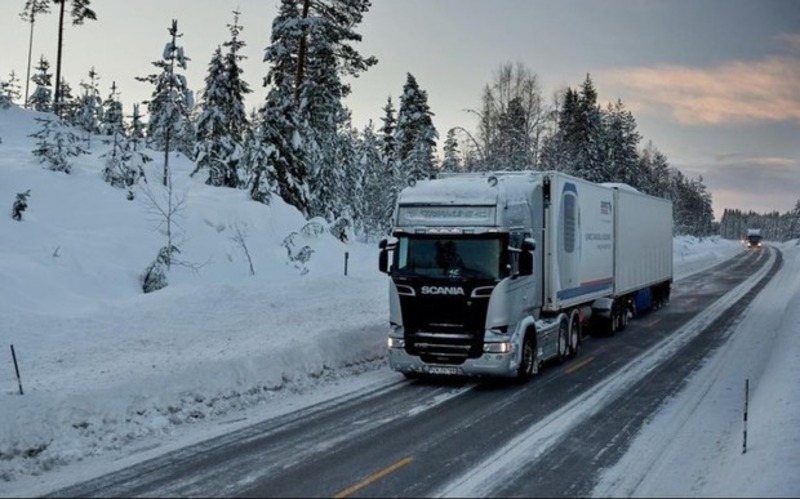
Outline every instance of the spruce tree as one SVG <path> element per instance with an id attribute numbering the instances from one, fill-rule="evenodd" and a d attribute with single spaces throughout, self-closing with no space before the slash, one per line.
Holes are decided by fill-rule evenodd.
<path id="1" fill-rule="evenodd" d="M 268 198 L 265 194 L 268 189 L 270 175 L 274 174 L 278 193 L 284 201 L 295 207 L 307 218 L 309 213 L 309 196 L 306 181 L 308 176 L 303 151 L 304 145 L 294 101 L 294 80 L 297 69 L 297 56 L 302 35 L 298 21 L 300 15 L 295 0 L 281 0 L 278 14 L 273 21 L 270 45 L 266 48 L 264 58 L 270 68 L 263 82 L 269 88 L 264 104 L 260 109 L 258 133 L 260 141 L 265 145 L 263 165 L 253 171 L 248 182 L 251 197 L 262 202 Z"/>
<path id="2" fill-rule="evenodd" d="M 33 110 L 43 112 L 48 112 L 52 110 L 52 91 L 50 88 L 52 85 L 52 75 L 49 71 L 50 67 L 49 63 L 43 54 L 36 68 L 36 72 L 31 79 L 37 85 L 29 98 L 28 103 Z"/>
<path id="3" fill-rule="evenodd" d="M 102 102 L 99 91 L 99 76 L 93 66 L 88 73 L 89 81 L 87 82 L 82 81 L 81 85 L 83 92 L 78 102 L 77 111 L 77 121 L 75 124 L 84 129 L 87 133 L 87 137 L 99 133 L 102 109 Z M 62 94 L 62 106 L 64 101 Z"/>
<path id="4" fill-rule="evenodd" d="M 442 171 L 449 172 L 454 172 L 461 171 L 461 164 L 459 154 L 459 145 L 455 134 L 457 129 L 452 128 L 448 130 L 443 146 L 443 153 L 444 157 L 442 163 Z"/>
<path id="5" fill-rule="evenodd" d="M 571 173 L 586 180 L 597 182 L 606 182 L 612 179 L 604 160 L 602 145 L 603 134 L 601 112 L 597 102 L 597 92 L 588 73 L 579 90 L 575 119 L 572 132 L 567 138 L 575 154 L 573 161 Z"/>
<path id="6" fill-rule="evenodd" d="M 386 233 L 391 220 L 385 217 L 385 207 L 386 199 L 392 197 L 392 178 L 385 175 L 385 166 L 381 152 L 381 139 L 375 131 L 373 123 L 370 119 L 361 134 L 357 151 L 357 162 L 361 176 L 359 184 L 362 196 L 360 200 L 356 200 L 356 211 L 359 222 L 358 226 L 366 241 L 370 240 L 372 236 L 381 236 Z"/>
<path id="7" fill-rule="evenodd" d="M 140 181 L 147 182 L 147 180 L 144 169 L 144 165 L 152 160 L 145 150 L 145 124 L 143 123 L 138 104 L 134 104 L 131 119 L 130 127 L 125 145 L 125 151 L 123 155 L 123 163 L 125 170 L 131 172 L 136 182 Z M 133 200 L 133 191 L 129 190 L 128 198 Z"/>
<path id="8" fill-rule="evenodd" d="M 42 129 L 30 135 L 38 140 L 33 155 L 39 158 L 40 163 L 47 163 L 50 170 L 63 172 L 69 174 L 72 168 L 69 158 L 89 153 L 80 146 L 80 140 L 67 123 L 57 118 L 35 118 L 42 125 Z"/>
<path id="9" fill-rule="evenodd" d="M 227 133 L 226 120 L 226 92 L 225 69 L 221 49 L 217 47 L 209 64 L 205 87 L 200 105 L 200 113 L 197 119 L 195 132 L 196 136 L 194 155 L 196 159 L 196 168 L 191 175 L 201 170 L 209 172 L 205 183 L 210 185 L 235 187 L 237 183 L 235 176 L 236 166 L 238 159 L 237 145 Z"/>
<path id="10" fill-rule="evenodd" d="M 397 150 L 397 142 L 395 136 L 397 124 L 394 106 L 390 95 L 386 104 L 382 109 L 385 113 L 381 119 L 382 123 L 378 134 L 380 155 L 383 171 L 381 176 L 384 196 L 382 200 L 377 200 L 373 207 L 377 211 L 376 217 L 380 224 L 375 229 L 381 234 L 388 234 L 392 221 L 395 204 L 400 191 L 405 185 L 405 180 L 401 174 Z"/>
<path id="11" fill-rule="evenodd" d="M 407 80 L 403 87 L 398 113 L 397 126 L 395 134 L 398 150 L 399 169 L 405 178 L 417 180 L 429 178 L 435 173 L 435 165 L 434 156 L 438 134 L 432 122 L 432 114 L 427 102 L 427 92 L 420 89 L 415 79 L 411 73 L 407 73 Z"/>
<path id="12" fill-rule="evenodd" d="M 251 199 L 264 204 L 269 204 L 273 192 L 278 192 L 277 175 L 273 168 L 273 164 L 268 161 L 268 157 L 273 148 L 261 140 L 264 136 L 263 125 L 257 112 L 253 112 L 249 120 L 250 126 L 244 131 L 243 144 L 243 155 L 240 163 L 241 167 L 240 175 L 246 179 L 245 186 L 249 193 Z"/>
<path id="13" fill-rule="evenodd" d="M 602 114 L 604 131 L 603 155 L 606 165 L 607 181 L 622 182 L 641 190 L 646 190 L 648 186 L 647 170 L 642 169 L 637 148 L 641 137 L 636 129 L 636 123 L 631 112 L 626 109 L 621 100 L 613 104 L 609 103 L 606 112 Z"/>
<path id="14" fill-rule="evenodd" d="M 170 175 L 169 164 L 169 152 L 176 149 L 190 156 L 192 151 L 185 149 L 191 141 L 191 133 L 190 112 L 194 104 L 192 92 L 188 88 L 185 76 L 176 72 L 176 69 L 186 69 L 189 58 L 185 55 L 182 47 L 177 44 L 177 39 L 183 36 L 178 30 L 177 20 L 173 19 L 169 29 L 170 39 L 165 46 L 162 59 L 152 63 L 161 72 L 138 78 L 136 80 L 150 82 L 154 87 L 151 100 L 146 102 L 150 118 L 147 127 L 147 135 L 150 147 L 165 152 L 162 182 L 166 187 Z"/>
<path id="15" fill-rule="evenodd" d="M 232 38 L 223 44 L 228 49 L 224 56 L 220 47 L 216 50 L 209 65 L 208 74 L 196 126 L 195 154 L 197 165 L 195 172 L 204 169 L 208 171 L 207 184 L 218 186 L 241 187 L 247 179 L 242 177 L 240 162 L 243 151 L 244 133 L 248 126 L 248 121 L 243 102 L 244 95 L 250 92 L 248 85 L 241 78 L 242 71 L 238 63 L 243 57 L 238 52 L 246 45 L 238 38 L 242 28 L 238 23 L 239 12 L 234 10 L 234 23 L 228 25 Z"/>
<path id="16" fill-rule="evenodd" d="M 122 104 L 119 99 L 119 93 L 115 82 L 112 82 L 111 89 L 109 95 L 102 103 L 101 121 L 99 126 L 101 134 L 109 136 L 114 135 L 115 133 L 124 131 L 124 121 Z"/>
<path id="17" fill-rule="evenodd" d="M 12 70 L 9 75 L 8 80 L 0 81 L 0 109 L 7 108 L 16 101 L 19 101 L 21 97 L 19 82 L 14 71 Z"/>
<path id="18" fill-rule="evenodd" d="M 308 183 L 310 195 L 309 215 L 322 217 L 331 222 L 342 216 L 343 200 L 351 188 L 344 179 L 350 166 L 336 158 L 351 147 L 350 114 L 341 101 L 351 93 L 350 85 L 344 82 L 343 77 L 355 77 L 378 62 L 374 57 L 363 57 L 351 44 L 361 41 L 361 37 L 355 30 L 371 3 L 366 0 L 319 0 L 309 3 L 309 10 L 306 17 L 299 20 L 303 38 L 299 41 L 305 48 L 299 62 L 300 66 L 299 79 L 296 83 L 297 107 L 299 123 L 302 127 L 301 134 L 305 139 L 305 152 L 309 167 Z"/>

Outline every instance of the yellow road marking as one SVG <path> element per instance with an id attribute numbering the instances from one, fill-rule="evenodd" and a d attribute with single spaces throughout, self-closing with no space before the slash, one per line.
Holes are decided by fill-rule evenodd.
<path id="1" fill-rule="evenodd" d="M 387 475 L 408 464 L 414 460 L 410 457 L 406 457 L 395 463 L 369 476 L 365 479 L 358 483 L 339 492 L 333 496 L 335 499 L 344 498 L 371 484 Z"/>
<path id="2" fill-rule="evenodd" d="M 576 364 L 574 364 L 568 367 L 563 371 L 568 374 L 569 374 L 577 370 L 593 361 L 594 357 L 590 357 Z"/>

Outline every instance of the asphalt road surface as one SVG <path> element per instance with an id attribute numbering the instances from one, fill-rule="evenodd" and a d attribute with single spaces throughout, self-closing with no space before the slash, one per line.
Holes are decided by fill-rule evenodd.
<path id="1" fill-rule="evenodd" d="M 457 379 L 407 381 L 402 377 L 354 397 L 345 397 L 255 425 L 59 491 L 52 496 L 89 497 L 139 496 L 378 497 L 429 497 L 433 495 L 519 497 L 588 496 L 601 471 L 621 458 L 637 431 L 665 400 L 678 391 L 707 355 L 719 346 L 741 312 L 780 267 L 782 257 L 776 249 L 767 249 L 745 252 L 708 270 L 674 282 L 671 302 L 664 308 L 631 321 L 626 329 L 609 338 L 585 338 L 579 356 L 562 364 L 547 366 L 526 385 Z M 735 296 L 727 294 L 742 283 L 741 287 Z M 766 274 L 757 279 L 751 277 L 760 270 Z"/>

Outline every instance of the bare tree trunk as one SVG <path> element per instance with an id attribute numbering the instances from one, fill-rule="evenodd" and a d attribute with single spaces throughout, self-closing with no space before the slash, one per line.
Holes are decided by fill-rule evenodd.
<path id="1" fill-rule="evenodd" d="M 64 13 L 66 0 L 56 0 L 60 5 L 58 39 L 56 69 L 56 76 L 54 100 L 54 111 L 57 116 L 61 117 L 61 71 L 62 57 L 63 35 Z"/>
<path id="2" fill-rule="evenodd" d="M 300 41 L 298 59 L 294 99 L 296 103 L 299 100 L 300 86 L 303 79 L 306 53 L 306 37 L 305 28 L 303 35 Z M 305 20 L 308 15 L 310 0 L 304 0 L 302 15 L 302 19 Z"/>
<path id="3" fill-rule="evenodd" d="M 28 108 L 30 75 L 31 65 L 32 48 L 34 25 L 35 19 L 34 21 L 35 14 L 31 12 L 30 30 L 29 41 L 29 45 L 27 65 L 27 70 L 25 90 L 25 95 L 24 106 L 26 109 Z"/>
<path id="4" fill-rule="evenodd" d="M 169 157 L 170 139 L 171 133 L 169 129 L 167 129 L 165 135 L 165 152 L 163 174 L 163 185 L 168 187 L 169 176 Z"/>

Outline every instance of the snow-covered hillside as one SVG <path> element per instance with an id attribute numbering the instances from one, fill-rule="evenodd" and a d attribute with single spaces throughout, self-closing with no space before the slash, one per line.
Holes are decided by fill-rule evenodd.
<path id="1" fill-rule="evenodd" d="M 48 171 L 31 154 L 36 114 L 13 107 L 0 112 L 0 202 L 7 214 L 0 217 L 0 342 L 0 414 L 0 496 L 38 495 L 64 484 L 268 417 L 373 383 L 403 379 L 386 368 L 384 354 L 387 317 L 387 278 L 378 272 L 376 245 L 340 242 L 276 197 L 269 207 L 249 200 L 244 191 L 211 187 L 188 175 L 194 167 L 185 159 L 174 157 L 174 195 L 186 203 L 175 219 L 180 263 L 168 271 L 169 287 L 150 294 L 142 294 L 140 276 L 167 240 L 145 192 L 139 191 L 133 202 L 102 180 L 102 147 L 75 160 L 72 175 Z M 682 470 L 691 475 L 692 463 L 702 463 L 715 480 L 669 481 L 653 476 L 644 485 L 625 483 L 611 470 L 604 495 L 650 493 L 664 495 L 799 495 L 798 481 L 786 474 L 800 467 L 798 429 L 800 302 L 798 247 L 785 244 L 786 266 L 778 283 L 766 289 L 733 335 L 735 345 L 717 354 L 728 370 L 746 364 L 760 381 L 753 400 L 752 449 L 740 462 L 731 450 L 737 442 L 731 426 L 739 419 L 733 413 L 724 424 L 707 416 L 688 418 L 677 431 L 685 445 L 672 448 L 659 471 Z M 675 278 L 701 270 L 743 250 L 737 242 L 715 239 L 675 238 Z M 763 335 L 765 326 L 776 347 L 764 340 L 759 362 L 745 362 L 754 336 Z M 719 381 L 703 394 L 731 393 L 724 401 L 733 407 L 740 381 L 730 388 L 717 370 Z M 31 189 L 22 222 L 11 219 L 11 207 L 17 194 Z M 284 242 L 291 236 L 295 253 L 306 244 L 313 253 L 306 263 L 291 260 Z M 689 403 L 714 406 L 718 398 L 689 393 Z M 24 393 L 21 397 L 9 346 L 15 346 Z M 719 438 L 717 445 L 695 444 L 694 432 Z M 161 189 L 156 180 L 149 183 L 157 198 Z M 158 180 L 157 165 L 148 176 Z M 245 247 L 253 262 L 252 276 Z M 719 457 L 726 467 L 714 465 Z"/>

